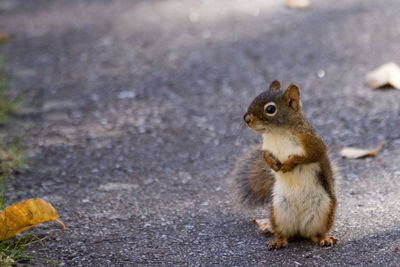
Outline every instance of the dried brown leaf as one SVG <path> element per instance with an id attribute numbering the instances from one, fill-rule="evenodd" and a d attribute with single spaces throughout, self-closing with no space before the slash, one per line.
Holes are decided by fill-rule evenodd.
<path id="1" fill-rule="evenodd" d="M 285 5 L 291 8 L 298 8 L 296 9 L 306 8 L 310 6 L 310 1 L 308 0 L 285 0 Z"/>
<path id="2" fill-rule="evenodd" d="M 339 152 L 342 157 L 349 158 L 357 159 L 358 158 L 370 157 L 374 157 L 382 147 L 384 143 L 383 140 L 378 146 L 376 149 L 365 149 L 349 147 L 344 148 Z"/>
<path id="3" fill-rule="evenodd" d="M 397 89 L 400 89 L 400 66 L 392 62 L 390 62 L 382 65 L 378 68 L 372 71 L 367 73 L 366 78 L 366 80 L 368 84 L 371 88 L 378 88 L 387 85 L 389 85 Z"/>
<path id="4" fill-rule="evenodd" d="M 57 219 L 59 217 L 56 209 L 48 202 L 42 199 L 38 198 L 33 198 L 27 200 L 16 203 L 8 207 L 1 211 L 0 216 L 0 240 L 2 240 L 13 236 L 18 233 L 28 229 L 38 224 L 43 222 L 52 220 L 56 221 L 61 224 L 65 231 L 65 226 L 62 222 Z"/>

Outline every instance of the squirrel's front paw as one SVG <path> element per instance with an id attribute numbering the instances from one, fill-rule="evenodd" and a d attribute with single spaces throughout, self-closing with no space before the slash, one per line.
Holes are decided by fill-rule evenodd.
<path id="1" fill-rule="evenodd" d="M 280 170 L 282 165 L 280 161 L 270 152 L 266 150 L 264 151 L 263 152 L 263 157 L 266 162 L 268 166 L 276 172 Z"/>
<path id="2" fill-rule="evenodd" d="M 285 173 L 293 170 L 297 165 L 295 161 L 294 162 L 295 155 L 290 155 L 292 156 L 289 156 L 287 160 L 283 163 L 280 169 L 283 173 Z"/>

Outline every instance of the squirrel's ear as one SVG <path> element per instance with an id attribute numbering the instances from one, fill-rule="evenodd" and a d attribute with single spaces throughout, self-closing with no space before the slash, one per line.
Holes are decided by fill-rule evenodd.
<path id="1" fill-rule="evenodd" d="M 297 111 L 299 109 L 300 105 L 300 91 L 298 86 L 294 84 L 291 84 L 285 91 L 283 95 L 284 99 L 286 100 L 288 104 L 292 109 Z"/>
<path id="2" fill-rule="evenodd" d="M 269 86 L 269 89 L 272 90 L 277 90 L 281 89 L 282 86 L 280 81 L 278 80 L 274 80 L 274 82 L 273 80 Z"/>

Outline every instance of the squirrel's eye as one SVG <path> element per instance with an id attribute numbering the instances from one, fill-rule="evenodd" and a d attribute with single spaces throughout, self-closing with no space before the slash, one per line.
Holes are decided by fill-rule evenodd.
<path id="1" fill-rule="evenodd" d="M 275 103 L 271 102 L 268 103 L 264 106 L 264 110 L 266 114 L 266 115 L 270 116 L 274 116 L 276 114 L 277 110 Z"/>

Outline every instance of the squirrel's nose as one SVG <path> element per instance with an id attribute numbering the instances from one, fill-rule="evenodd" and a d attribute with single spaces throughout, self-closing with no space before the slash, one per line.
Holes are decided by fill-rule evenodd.
<path id="1" fill-rule="evenodd" d="M 246 123 L 247 124 L 251 123 L 253 118 L 254 117 L 250 114 L 246 113 L 244 116 L 244 120 Z"/>

